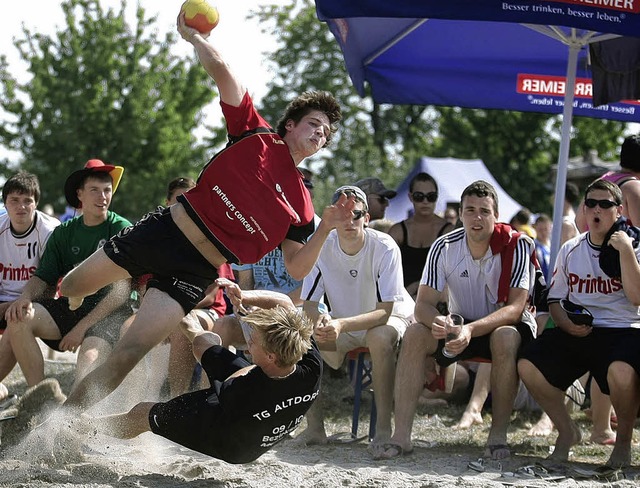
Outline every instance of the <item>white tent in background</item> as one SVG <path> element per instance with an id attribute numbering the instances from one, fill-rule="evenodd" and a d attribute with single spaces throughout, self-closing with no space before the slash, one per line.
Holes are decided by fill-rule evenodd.
<path id="1" fill-rule="evenodd" d="M 477 180 L 484 180 L 493 185 L 498 193 L 499 207 L 499 221 L 508 222 L 523 206 L 514 200 L 498 183 L 481 160 L 465 160 L 450 158 L 438 158 L 422 157 L 411 172 L 407 176 L 397 189 L 398 194 L 395 198 L 391 199 L 385 215 L 387 219 L 398 222 L 407 218 L 413 210 L 412 204 L 408 197 L 409 183 L 416 174 L 423 172 L 430 174 L 438 183 L 439 197 L 436 203 L 436 212 L 442 215 L 448 203 L 458 204 L 463 190 L 471 183 Z"/>

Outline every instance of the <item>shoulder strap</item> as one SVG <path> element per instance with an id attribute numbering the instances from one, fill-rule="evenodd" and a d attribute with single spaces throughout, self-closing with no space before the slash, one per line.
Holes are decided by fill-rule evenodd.
<path id="1" fill-rule="evenodd" d="M 636 180 L 639 179 L 634 176 L 629 176 L 631 177 L 624 178 L 618 181 L 616 184 L 620 187 L 626 183 L 630 181 Z"/>
<path id="2" fill-rule="evenodd" d="M 401 226 L 403 234 L 403 242 L 406 246 L 407 245 L 408 239 L 407 230 L 406 226 L 405 221 L 401 221 Z"/>

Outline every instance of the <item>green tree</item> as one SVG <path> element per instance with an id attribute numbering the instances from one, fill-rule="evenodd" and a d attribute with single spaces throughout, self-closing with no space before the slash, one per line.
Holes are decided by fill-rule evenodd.
<path id="1" fill-rule="evenodd" d="M 144 9 L 137 7 L 135 25 L 129 25 L 125 19 L 126 0 L 122 0 L 119 12 L 102 9 L 98 0 L 68 0 L 62 4 L 67 25 L 52 37 L 32 32 L 23 26 L 24 38 L 14 41 L 21 57 L 28 65 L 30 80 L 19 82 L 11 76 L 5 60 L 0 61 L 0 105 L 11 121 L 0 131 L 0 144 L 23 153 L 21 167 L 40 176 L 44 202 L 51 202 L 59 212 L 65 205 L 62 189 L 67 176 L 91 158 L 125 166 L 125 172 L 112 206 L 115 211 L 135 220 L 162 201 L 167 181 L 182 174 L 194 175 L 203 164 L 204 150 L 195 139 L 194 128 L 202 122 L 202 109 L 215 95 L 207 76 L 197 62 L 181 59 L 169 52 L 176 36 L 171 32 L 162 39 L 151 29 L 157 19 L 146 17 Z M 4 168 L 5 173 L 14 172 L 16 168 Z"/>

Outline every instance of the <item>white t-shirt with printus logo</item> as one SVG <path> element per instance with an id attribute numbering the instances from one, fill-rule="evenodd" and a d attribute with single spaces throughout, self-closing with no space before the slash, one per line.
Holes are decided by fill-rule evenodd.
<path id="1" fill-rule="evenodd" d="M 563 299 L 567 299 L 588 309 L 594 317 L 593 326 L 597 327 L 620 328 L 640 328 L 640 308 L 633 305 L 625 295 L 620 278 L 611 278 L 602 271 L 599 264 L 599 258 L 601 247 L 595 245 L 590 241 L 588 233 L 584 233 L 566 242 L 559 251 L 550 287 L 548 302 L 552 303 Z M 635 249 L 636 257 L 640 263 L 640 245 Z"/>
<path id="2" fill-rule="evenodd" d="M 12 301 L 18 298 L 27 282 L 38 266 L 48 240 L 54 228 L 61 224 L 58 219 L 36 210 L 35 225 L 23 235 L 17 235 L 12 231 L 8 214 L 0 215 L 0 302 Z"/>

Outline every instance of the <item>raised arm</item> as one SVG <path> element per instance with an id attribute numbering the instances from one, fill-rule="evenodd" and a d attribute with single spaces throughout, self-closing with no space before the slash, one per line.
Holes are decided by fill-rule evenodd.
<path id="1" fill-rule="evenodd" d="M 187 26 L 184 21 L 184 12 L 178 16 L 177 23 L 177 29 L 182 38 L 191 43 L 195 49 L 201 64 L 217 85 L 221 101 L 229 105 L 235 106 L 239 106 L 247 89 L 240 82 L 222 57 L 220 51 L 207 41 L 209 34 L 202 34 L 195 29 Z"/>

